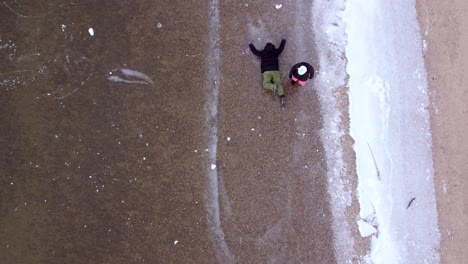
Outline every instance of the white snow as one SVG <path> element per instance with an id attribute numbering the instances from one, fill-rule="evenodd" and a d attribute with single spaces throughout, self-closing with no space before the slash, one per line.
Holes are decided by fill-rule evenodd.
<path id="1" fill-rule="evenodd" d="M 358 196 L 360 204 L 359 229 L 364 237 L 378 231 L 372 235 L 372 244 L 367 260 L 372 263 L 438 263 L 439 234 L 434 190 L 430 124 L 429 123 L 427 84 L 423 58 L 423 48 L 416 16 L 415 0 L 403 0 L 385 1 L 347 0 L 343 18 L 346 23 L 347 42 L 346 55 L 348 59 L 347 72 L 350 76 L 349 87 L 351 135 L 355 141 L 356 162 L 358 177 Z M 377 229 L 373 231 L 366 220 L 371 217 Z M 408 209 L 407 207 L 413 197 L 417 197 Z"/>
<path id="2" fill-rule="evenodd" d="M 324 125 L 322 135 L 328 170 L 328 191 L 331 198 L 336 259 L 338 263 L 353 263 L 353 249 L 354 241 L 350 231 L 356 226 L 348 226 L 346 210 L 351 204 L 351 191 L 340 142 L 345 134 L 342 128 L 342 110 L 338 102 L 340 89 L 348 84 L 346 79 L 349 74 L 349 107 L 351 127 L 350 133 L 355 141 L 354 146 L 358 179 L 358 197 L 361 209 L 356 223 L 362 237 L 371 236 L 371 247 L 367 256 L 358 256 L 366 263 L 439 263 L 438 251 L 440 240 L 434 191 L 430 125 L 427 107 L 429 103 L 426 76 L 422 55 L 426 45 L 421 39 L 416 17 L 415 0 L 376 1 L 356 0 L 314 0 L 312 11 L 315 46 L 321 70 L 313 81 L 320 99 Z M 407 206 L 414 196 L 416 198 L 408 209 Z"/>
<path id="3" fill-rule="evenodd" d="M 377 231 L 373 226 L 368 223 L 363 221 L 364 220 L 361 220 L 357 221 L 359 231 L 362 237 L 366 237 L 371 235 L 375 233 Z"/>
<path id="4" fill-rule="evenodd" d="M 211 170 L 212 170 L 216 169 L 216 165 L 215 164 L 211 164 Z"/>
<path id="5" fill-rule="evenodd" d="M 174 243 L 174 245 L 177 245 L 179 241 L 177 240 L 175 240 Z"/>
<path id="6" fill-rule="evenodd" d="M 138 71 L 124 68 L 113 68 L 109 73 L 108 80 L 116 82 L 120 82 L 132 84 L 141 84 L 152 85 L 154 84 L 153 80 L 143 73 Z M 142 135 L 139 135 L 140 138 L 142 138 Z M 119 76 L 115 75 L 117 74 L 121 76 Z"/>
<path id="7" fill-rule="evenodd" d="M 322 111 L 323 127 L 321 135 L 322 142 L 325 147 L 326 164 L 329 169 L 327 175 L 329 183 L 328 192 L 330 196 L 334 235 L 333 239 L 335 244 L 334 249 L 337 263 L 352 263 L 354 242 L 346 216 L 346 210 L 351 204 L 351 191 L 349 187 L 349 179 L 343 159 L 343 150 L 340 142 L 345 134 L 342 129 L 341 111 L 337 92 L 346 85 L 346 60 L 342 55 L 345 51 L 345 33 L 342 18 L 344 6 L 344 0 L 314 0 L 312 11 L 312 26 L 314 31 L 315 49 L 319 60 L 314 63 L 320 66 L 320 71 L 314 79 L 314 86 L 318 94 Z"/>
<path id="8" fill-rule="evenodd" d="M 276 4 L 275 7 L 277 10 L 282 8 L 282 4 Z"/>
<path id="9" fill-rule="evenodd" d="M 94 29 L 93 28 L 89 28 L 88 31 L 91 36 L 94 36 Z"/>

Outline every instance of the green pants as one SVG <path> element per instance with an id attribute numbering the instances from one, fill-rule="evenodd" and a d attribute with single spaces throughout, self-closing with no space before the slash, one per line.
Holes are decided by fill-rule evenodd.
<path id="1" fill-rule="evenodd" d="M 281 84 L 280 75 L 279 71 L 267 71 L 263 72 L 263 88 L 266 90 L 274 91 L 274 86 L 276 83 L 278 90 L 278 96 L 282 96 L 284 95 L 284 91 L 282 86 Z"/>

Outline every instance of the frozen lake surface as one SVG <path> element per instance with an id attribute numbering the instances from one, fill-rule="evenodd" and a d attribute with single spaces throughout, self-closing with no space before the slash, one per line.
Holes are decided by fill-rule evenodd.
<path id="1" fill-rule="evenodd" d="M 5 158 L 0 167 L 0 254 L 6 263 L 26 263 L 34 260 L 45 263 L 166 262 L 313 263 L 348 263 L 359 258 L 362 262 L 384 263 L 437 262 L 439 238 L 433 184 L 426 75 L 422 58 L 423 49 L 413 1 L 391 1 L 325 0 L 240 3 L 236 1 L 118 1 L 97 3 L 91 0 L 63 1 L 11 1 L 0 2 L 0 54 L 4 59 L 0 69 L 1 139 L 0 155 Z M 289 37 L 280 59 L 281 77 L 288 91 L 287 108 L 281 109 L 276 99 L 262 90 L 260 61 L 250 53 L 245 41 L 252 40 L 261 48 L 268 42 L 279 43 L 283 33 Z M 288 87 L 287 70 L 299 60 L 309 60 L 317 70 L 316 77 L 303 89 Z M 349 126 L 358 160 L 349 161 L 350 149 L 343 149 L 343 141 L 350 141 Z M 356 256 L 355 248 L 363 240 L 372 241 L 361 256 Z M 360 213 L 350 216 L 348 209 L 356 204 L 356 191 L 359 199 Z M 353 179 L 350 172 L 355 166 L 359 179 Z"/>

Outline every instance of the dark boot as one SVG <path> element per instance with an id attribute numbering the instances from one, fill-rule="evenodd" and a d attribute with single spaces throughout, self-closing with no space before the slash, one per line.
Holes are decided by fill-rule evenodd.
<path id="1" fill-rule="evenodd" d="M 286 105 L 286 98 L 284 95 L 280 97 L 281 102 L 281 106 L 283 109 Z"/>

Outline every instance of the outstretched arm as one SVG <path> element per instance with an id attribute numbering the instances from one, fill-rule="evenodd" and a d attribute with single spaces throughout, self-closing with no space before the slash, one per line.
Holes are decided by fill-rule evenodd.
<path id="1" fill-rule="evenodd" d="M 250 42 L 249 47 L 253 54 L 255 54 L 257 56 L 261 57 L 261 52 L 257 50 L 253 44 L 251 43 Z"/>
<path id="2" fill-rule="evenodd" d="M 278 49 L 278 55 L 281 54 L 284 49 L 286 41 L 286 39 L 282 39 L 281 43 Z"/>

